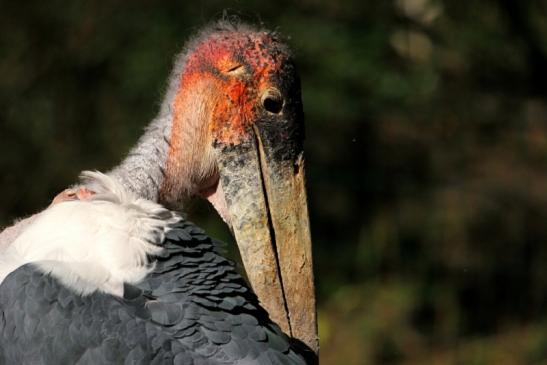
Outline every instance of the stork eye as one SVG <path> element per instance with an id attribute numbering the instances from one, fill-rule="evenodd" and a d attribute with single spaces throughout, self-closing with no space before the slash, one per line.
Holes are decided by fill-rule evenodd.
<path id="1" fill-rule="evenodd" d="M 239 65 L 235 65 L 227 70 L 226 72 L 230 74 L 234 74 L 237 75 L 243 73 L 245 70 L 246 69 L 242 66 L 244 65 L 237 64 Z"/>
<path id="2" fill-rule="evenodd" d="M 263 108 L 270 113 L 275 114 L 279 114 L 283 108 L 284 100 L 280 92 L 276 89 L 268 89 L 262 96 L 261 100 Z"/>

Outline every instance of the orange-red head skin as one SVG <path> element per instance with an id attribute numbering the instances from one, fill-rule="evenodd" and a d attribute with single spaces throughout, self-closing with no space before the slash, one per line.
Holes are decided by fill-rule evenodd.
<path id="1" fill-rule="evenodd" d="M 260 93 L 272 83 L 271 76 L 277 74 L 289 55 L 284 45 L 279 42 L 268 32 L 236 31 L 215 33 L 202 41 L 194 48 L 188 58 L 185 69 L 181 77 L 179 93 L 183 93 L 195 83 L 207 79 L 213 81 L 215 87 L 211 92 L 211 99 L 216 101 L 209 127 L 214 143 L 231 144 L 238 144 L 243 140 L 247 138 L 250 125 L 257 120 L 257 107 Z"/>
<path id="2" fill-rule="evenodd" d="M 172 118 L 170 144 L 165 168 L 166 178 L 161 188 L 160 195 L 164 202 L 175 201 L 179 195 L 195 194 L 207 187 L 201 185 L 217 172 L 213 158 L 213 146 L 232 146 L 239 145 L 253 138 L 251 126 L 261 119 L 261 94 L 279 81 L 282 70 L 291 58 L 288 49 L 273 33 L 243 28 L 242 29 L 210 31 L 200 35 L 192 42 L 185 55 L 183 67 L 177 77 L 176 89 L 170 104 Z"/>

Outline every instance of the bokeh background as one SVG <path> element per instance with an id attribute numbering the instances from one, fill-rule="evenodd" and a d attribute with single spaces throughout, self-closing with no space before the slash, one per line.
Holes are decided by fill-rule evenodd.
<path id="1" fill-rule="evenodd" d="M 307 120 L 307 167 L 323 364 L 546 364 L 547 356 L 547 1 L 471 0 L 411 0 L 377 1 L 352 0 L 246 1 L 36 1 L 0 2 L 0 226 L 45 207 L 56 193 L 74 182 L 81 169 L 108 169 L 120 161 L 158 109 L 173 58 L 192 32 L 228 12 L 281 31 L 295 50 L 303 84 L 303 97 Z M 188 205 L 190 218 L 208 229 L 211 235 L 233 242 L 210 207 L 195 201 Z"/>

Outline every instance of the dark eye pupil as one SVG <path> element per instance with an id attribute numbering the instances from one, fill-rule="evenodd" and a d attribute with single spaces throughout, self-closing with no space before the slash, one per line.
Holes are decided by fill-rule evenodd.
<path id="1" fill-rule="evenodd" d="M 281 110 L 283 106 L 283 99 L 270 96 L 265 98 L 264 97 L 263 104 L 265 110 L 269 112 L 274 114 L 278 114 Z"/>

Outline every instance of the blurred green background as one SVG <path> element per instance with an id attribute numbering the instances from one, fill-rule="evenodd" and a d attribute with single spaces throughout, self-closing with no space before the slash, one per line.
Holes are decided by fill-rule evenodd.
<path id="1" fill-rule="evenodd" d="M 222 15 L 223 9 L 284 33 L 295 51 L 302 78 L 307 125 L 307 171 L 314 248 L 323 364 L 547 364 L 547 1 L 484 0 L 480 1 L 399 0 L 391 1 L 335 0 L 182 2 L 178 1 L 55 1 L 0 1 L 0 226 L 45 207 L 56 193 L 75 181 L 82 168 L 106 170 L 119 162 L 157 111 L 174 56 L 194 31 Z M 190 217 L 209 230 L 211 235 L 231 242 L 228 233 L 210 208 L 201 203 L 189 204 Z"/>

